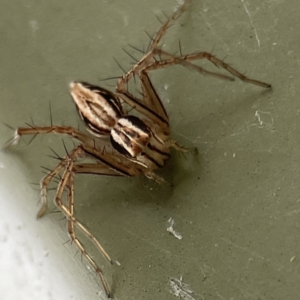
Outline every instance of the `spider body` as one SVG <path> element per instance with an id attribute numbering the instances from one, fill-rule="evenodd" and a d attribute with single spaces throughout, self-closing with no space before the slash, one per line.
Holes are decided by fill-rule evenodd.
<path id="1" fill-rule="evenodd" d="M 162 178 L 155 174 L 154 170 L 164 166 L 165 162 L 170 156 L 170 147 L 183 151 L 188 150 L 169 138 L 170 134 L 169 119 L 163 104 L 152 83 L 148 74 L 151 71 L 177 64 L 206 75 L 233 82 L 235 76 L 243 81 L 265 88 L 271 88 L 269 84 L 247 77 L 210 53 L 204 52 L 176 56 L 161 49 L 160 44 L 161 40 L 170 26 L 186 9 L 189 0 L 185 0 L 183 4 L 165 21 L 151 41 L 147 51 L 141 59 L 125 74 L 118 79 L 115 93 L 84 82 L 71 82 L 70 87 L 70 92 L 80 115 L 91 135 L 74 128 L 66 126 L 34 126 L 17 128 L 14 137 L 7 143 L 6 147 L 17 144 L 21 136 L 54 133 L 68 135 L 81 143 L 61 159 L 56 167 L 47 174 L 41 181 L 41 207 L 38 213 L 38 217 L 43 216 L 47 208 L 47 187 L 57 175 L 59 179 L 55 199 L 55 204 L 65 216 L 67 220 L 69 236 L 72 242 L 86 259 L 100 278 L 108 298 L 112 296 L 102 271 L 87 252 L 77 236 L 75 228 L 79 229 L 90 239 L 109 262 L 114 263 L 99 242 L 82 223 L 77 220 L 74 215 L 74 175 L 84 174 L 91 174 L 111 176 L 132 176 L 143 175 L 160 183 L 165 182 Z M 207 70 L 193 63 L 196 60 L 206 59 L 231 74 L 229 76 Z M 127 84 L 134 76 L 139 79 L 141 96 L 137 97 L 128 90 Z M 77 160 L 82 157 L 93 157 L 96 163 L 82 163 Z M 128 114 L 125 110 L 123 103 L 136 111 L 138 116 Z M 63 197 L 63 191 L 67 191 L 67 196 Z"/>
<path id="2" fill-rule="evenodd" d="M 103 88 L 83 82 L 72 82 L 70 85 L 70 92 L 80 115 L 90 133 L 97 137 L 109 137 L 112 146 L 117 152 L 136 164 L 137 171 L 143 173 L 150 178 L 162 182 L 163 179 L 153 175 L 152 171 L 160 167 L 163 167 L 166 160 L 170 157 L 169 148 L 172 144 L 165 143 L 168 137 L 153 120 L 143 120 L 137 116 L 127 115 L 121 104 L 123 98 Z"/>

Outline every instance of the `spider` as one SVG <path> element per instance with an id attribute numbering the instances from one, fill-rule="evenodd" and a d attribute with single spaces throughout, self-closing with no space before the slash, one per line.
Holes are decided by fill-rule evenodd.
<path id="1" fill-rule="evenodd" d="M 112 298 L 111 292 L 102 271 L 86 251 L 83 245 L 77 238 L 75 227 L 82 231 L 87 237 L 91 239 L 99 250 L 111 264 L 113 261 L 98 241 L 83 224 L 74 217 L 74 194 L 73 179 L 75 174 L 92 174 L 112 176 L 133 176 L 144 175 L 148 178 L 162 184 L 164 179 L 155 174 L 155 170 L 164 166 L 166 160 L 170 158 L 170 147 L 180 151 L 188 151 L 188 149 L 179 145 L 176 141 L 169 139 L 170 133 L 169 119 L 166 111 L 148 75 L 150 71 L 174 65 L 180 65 L 204 74 L 231 81 L 236 77 L 246 82 L 265 88 L 270 88 L 271 85 L 260 81 L 248 78 L 218 58 L 207 52 L 201 52 L 185 55 L 174 55 L 165 51 L 160 47 L 160 43 L 167 30 L 171 25 L 185 11 L 190 0 L 186 0 L 162 25 L 151 41 L 147 51 L 141 59 L 128 72 L 118 79 L 115 92 L 84 82 L 71 82 L 70 87 L 70 92 L 80 115 L 90 134 L 86 134 L 72 127 L 62 126 L 34 126 L 18 128 L 13 138 L 8 142 L 7 146 L 16 145 L 22 135 L 32 135 L 53 133 L 69 135 L 81 143 L 63 158 L 61 158 L 59 164 L 41 180 L 41 207 L 37 214 L 38 218 L 42 217 L 47 209 L 47 187 L 56 176 L 60 174 L 60 180 L 57 187 L 55 199 L 55 204 L 66 217 L 68 224 L 68 231 L 70 238 L 98 275 L 108 298 Z M 227 70 L 232 76 L 212 72 L 193 64 L 194 60 L 206 59 L 218 67 Z M 127 86 L 130 80 L 135 76 L 139 79 L 142 95 L 138 97 L 129 92 Z M 79 163 L 78 158 L 91 157 L 96 163 Z M 131 115 L 126 112 L 125 106 L 137 111 L 138 116 Z M 67 198 L 63 199 L 63 191 L 67 191 Z M 108 139 L 99 138 L 104 136 Z"/>

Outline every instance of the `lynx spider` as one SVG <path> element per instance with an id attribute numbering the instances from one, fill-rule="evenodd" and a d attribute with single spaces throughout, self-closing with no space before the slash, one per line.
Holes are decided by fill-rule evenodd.
<path id="1" fill-rule="evenodd" d="M 75 227 L 82 231 L 95 245 L 108 261 L 112 264 L 112 260 L 96 238 L 91 234 L 87 228 L 74 217 L 74 197 L 73 180 L 74 174 L 93 174 L 113 176 L 136 176 L 141 174 L 161 184 L 165 181 L 152 171 L 164 166 L 165 161 L 170 157 L 169 150 L 172 147 L 180 151 L 187 151 L 187 149 L 168 139 L 170 134 L 169 120 L 165 109 L 148 75 L 150 71 L 178 64 L 203 74 L 231 81 L 236 77 L 243 81 L 265 88 L 271 88 L 270 84 L 248 78 L 221 60 L 209 53 L 203 52 L 177 56 L 163 51 L 159 45 L 168 28 L 185 10 L 190 0 L 186 0 L 160 28 L 151 41 L 146 54 L 128 72 L 118 79 L 115 94 L 105 89 L 82 82 L 71 82 L 70 91 L 79 113 L 86 125 L 87 129 L 92 135 L 84 133 L 72 127 L 62 126 L 32 126 L 17 129 L 14 137 L 6 146 L 17 144 L 21 136 L 54 133 L 68 135 L 79 141 L 80 145 L 76 147 L 61 160 L 58 165 L 41 180 L 41 207 L 37 215 L 42 218 L 47 208 L 47 187 L 56 175 L 62 174 L 56 191 L 55 204 L 67 218 L 69 235 L 72 241 L 87 260 L 98 275 L 108 298 L 112 297 L 111 292 L 102 271 L 87 252 L 77 237 Z M 233 77 L 209 71 L 192 63 L 192 61 L 206 59 L 218 67 L 227 70 Z M 128 91 L 127 84 L 134 76 L 138 76 L 141 85 L 142 97 L 138 98 Z M 127 114 L 123 106 L 124 103 L 138 112 L 141 118 Z M 78 163 L 77 158 L 90 157 L 95 159 L 97 163 Z M 63 197 L 63 191 L 67 189 L 67 198 L 64 204 Z M 104 136 L 110 137 L 110 141 L 98 138 Z"/>

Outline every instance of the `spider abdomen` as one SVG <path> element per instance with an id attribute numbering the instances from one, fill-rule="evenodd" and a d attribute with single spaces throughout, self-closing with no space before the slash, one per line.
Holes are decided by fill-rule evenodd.
<path id="1" fill-rule="evenodd" d="M 117 123 L 111 131 L 110 137 L 113 147 L 120 153 L 128 157 L 134 158 L 144 151 L 144 147 L 145 148 L 149 142 L 151 132 L 147 125 L 139 118 L 135 116 L 126 116 L 119 119 Z"/>

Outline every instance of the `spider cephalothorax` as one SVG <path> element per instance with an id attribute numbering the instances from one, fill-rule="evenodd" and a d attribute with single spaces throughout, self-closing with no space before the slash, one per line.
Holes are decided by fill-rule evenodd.
<path id="1" fill-rule="evenodd" d="M 7 146 L 17 144 L 21 136 L 53 133 L 66 134 L 79 141 L 80 145 L 74 148 L 65 158 L 61 158 L 60 163 L 41 180 L 41 207 L 38 213 L 39 218 L 45 213 L 47 206 L 47 186 L 58 174 L 60 179 L 55 196 L 55 203 L 68 220 L 68 231 L 72 241 L 100 277 L 107 296 L 111 297 L 110 290 L 102 272 L 77 238 L 75 226 L 91 239 L 102 254 L 112 263 L 111 259 L 96 238 L 90 233 L 88 229 L 74 217 L 74 199 L 73 176 L 81 173 L 114 176 L 132 176 L 143 175 L 160 183 L 165 181 L 154 173 L 156 169 L 164 166 L 165 162 L 170 156 L 169 151 L 170 147 L 186 152 L 186 148 L 180 146 L 174 141 L 169 138 L 170 132 L 169 119 L 165 109 L 148 75 L 150 71 L 178 64 L 195 71 L 222 79 L 232 81 L 236 77 L 246 82 L 265 88 L 270 88 L 270 84 L 248 78 L 218 58 L 207 52 L 201 52 L 185 55 L 174 55 L 164 51 L 159 46 L 162 38 L 173 21 L 177 19 L 186 8 L 189 0 L 185 1 L 160 28 L 152 39 L 147 51 L 141 59 L 125 74 L 119 78 L 115 92 L 110 91 L 84 82 L 71 82 L 70 91 L 79 113 L 91 135 L 85 133 L 72 127 L 62 126 L 34 126 L 17 129 L 15 135 Z M 194 60 L 206 59 L 218 67 L 227 70 L 232 76 L 222 74 L 209 71 L 193 63 Z M 141 96 L 137 97 L 129 92 L 127 85 L 133 76 L 139 79 Z M 86 156 L 94 158 L 96 163 L 80 163 L 77 158 Z M 124 104 L 137 112 L 136 116 L 127 113 L 124 108 Z M 67 190 L 67 198 L 63 198 L 63 190 Z"/>

